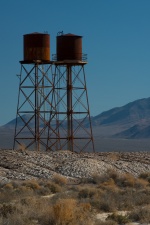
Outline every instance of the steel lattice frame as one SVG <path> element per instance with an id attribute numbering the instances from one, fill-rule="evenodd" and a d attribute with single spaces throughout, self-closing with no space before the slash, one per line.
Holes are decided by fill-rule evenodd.
<path id="1" fill-rule="evenodd" d="M 26 150 L 26 148 L 34 150 L 38 150 L 43 148 L 46 149 L 48 148 L 47 143 L 47 136 L 49 128 L 49 121 L 48 123 L 50 111 L 52 109 L 51 102 L 51 94 L 53 85 L 49 77 L 51 73 L 52 64 L 48 63 L 43 64 L 36 61 L 34 63 L 30 64 L 21 61 L 21 71 L 19 76 L 20 82 L 19 86 L 18 103 L 17 108 L 16 121 L 14 141 L 14 148 L 20 147 L 20 145 L 24 145 Z"/>
<path id="2" fill-rule="evenodd" d="M 86 83 L 84 65 L 87 63 L 80 63 L 76 64 L 68 63 L 63 63 L 55 62 L 55 72 L 53 75 L 53 80 L 54 84 L 53 85 L 52 96 L 51 101 L 52 99 L 51 105 L 53 105 L 53 109 L 50 113 L 49 125 L 48 138 L 48 144 L 47 142 L 48 149 L 52 150 L 67 149 L 73 151 L 79 152 L 88 151 L 94 151 L 94 146 L 92 130 L 90 114 L 88 98 Z"/>

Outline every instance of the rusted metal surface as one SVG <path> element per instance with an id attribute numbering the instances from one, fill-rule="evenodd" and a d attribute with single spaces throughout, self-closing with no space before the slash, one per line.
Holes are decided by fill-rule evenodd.
<path id="1" fill-rule="evenodd" d="M 19 76 L 18 76 L 20 80 L 19 84 L 18 105 L 17 104 L 16 122 L 14 140 L 14 148 L 20 148 L 23 144 L 25 149 L 30 149 L 34 150 L 47 149 L 47 136 L 49 123 L 48 122 L 51 107 L 50 102 L 50 98 L 52 89 L 51 74 L 52 62 L 50 62 L 50 36 L 47 34 L 35 33 L 24 35 L 24 60 L 20 61 L 21 65 L 21 71 Z"/>
<path id="2" fill-rule="evenodd" d="M 71 34 L 65 34 L 67 35 L 63 35 L 57 36 L 57 47 L 56 45 L 57 51 L 57 61 L 68 60 L 82 60 L 82 36 L 75 35 Z"/>
<path id="3" fill-rule="evenodd" d="M 55 71 L 53 74 L 53 80 L 54 82 L 52 94 L 52 101 L 51 106 L 52 104 L 54 110 L 50 112 L 50 121 L 49 119 L 50 128 L 48 134 L 48 150 L 52 150 L 54 151 L 62 149 L 67 149 L 73 152 L 78 152 L 80 153 L 86 151 L 94 152 L 94 143 L 91 122 L 89 106 L 86 84 L 85 73 L 84 68 L 84 64 L 80 64 L 74 65 L 68 63 L 66 64 L 63 65 L 55 64 Z"/>
<path id="4" fill-rule="evenodd" d="M 48 134 L 48 149 L 52 150 L 67 149 L 71 151 L 81 152 L 86 151 L 94 151 L 94 143 L 91 122 L 89 106 L 85 75 L 84 66 L 86 64 L 87 56 L 86 54 L 82 54 L 82 36 L 75 35 L 70 33 L 65 35 L 61 32 L 59 32 L 59 36 L 57 36 L 57 49 L 56 54 L 53 59 L 54 61 L 55 71 L 52 78 L 53 82 L 52 101 L 51 105 L 52 105 L 54 110 L 50 111 L 50 121 L 49 119 L 50 128 Z"/>
<path id="5" fill-rule="evenodd" d="M 51 71 L 52 64 L 41 65 L 36 63 L 32 65 L 33 64 L 26 65 L 21 62 L 21 71 L 19 77 L 20 80 L 19 85 L 18 103 L 17 107 L 16 120 L 14 140 L 14 144 L 13 148 L 16 149 L 21 148 L 33 150 L 44 150 L 48 148 L 47 143 L 47 135 L 49 127 L 48 121 L 51 107 L 51 103 L 50 99 L 52 88 L 52 84 L 50 79 Z"/>
<path id="6" fill-rule="evenodd" d="M 84 66 L 87 62 L 82 60 L 82 37 L 80 36 L 70 34 L 66 35 L 57 36 L 57 61 L 53 62 L 50 62 L 49 52 L 50 48 L 49 41 L 49 34 L 44 34 L 34 33 L 30 34 L 24 35 L 24 60 L 20 61 L 21 67 L 18 100 L 16 119 L 15 135 L 14 140 L 14 148 L 23 144 L 25 149 L 40 150 L 50 150 L 55 151 L 61 149 L 67 149 L 71 151 L 81 152 L 86 151 L 94 151 L 94 145 L 91 122 L 88 98 L 86 84 Z"/>
<path id="7" fill-rule="evenodd" d="M 50 61 L 50 36 L 49 34 L 37 33 L 33 33 L 29 34 L 25 34 L 24 37 L 24 61 L 42 60 L 43 61 Z"/>

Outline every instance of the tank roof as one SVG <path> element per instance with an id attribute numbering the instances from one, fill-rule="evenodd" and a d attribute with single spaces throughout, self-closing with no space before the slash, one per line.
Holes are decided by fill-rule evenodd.
<path id="1" fill-rule="evenodd" d="M 83 36 L 73 34 L 71 33 L 66 33 L 68 34 L 63 34 L 59 36 L 72 36 L 81 37 Z"/>
<path id="2" fill-rule="evenodd" d="M 43 35 L 48 33 L 46 33 L 34 32 L 33 33 L 23 34 L 26 35 L 33 35 L 42 34 Z"/>

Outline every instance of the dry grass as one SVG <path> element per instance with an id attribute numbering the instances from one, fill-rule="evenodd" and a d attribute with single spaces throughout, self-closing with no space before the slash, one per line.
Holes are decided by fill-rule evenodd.
<path id="1" fill-rule="evenodd" d="M 105 221 L 97 220 L 96 222 L 95 220 L 95 225 L 118 225 L 118 223 L 112 220 L 109 220 Z"/>
<path id="2" fill-rule="evenodd" d="M 119 174 L 115 171 L 109 170 L 107 173 L 101 176 L 97 175 L 93 175 L 93 179 L 77 185 L 69 185 L 64 177 L 60 176 L 56 176 L 51 180 L 31 180 L 20 182 L 14 181 L 0 186 L 0 225 L 17 225 L 15 224 L 23 225 L 89 225 L 114 225 L 127 222 L 128 217 L 121 217 L 115 213 L 120 210 L 130 211 L 129 218 L 131 221 L 139 221 L 147 223 L 150 219 L 150 209 L 148 205 L 150 202 L 150 184 L 147 178 L 149 175 L 142 174 L 138 179 L 129 174 Z M 104 222 L 92 219 L 90 216 L 101 212 L 114 212 L 113 216 L 108 219 L 110 220 Z M 48 195 L 51 197 L 43 198 L 44 195 Z"/>
<path id="3" fill-rule="evenodd" d="M 141 178 L 149 182 L 150 184 L 150 172 L 146 172 L 148 173 L 141 173 L 139 176 L 139 178 Z"/>
<path id="4" fill-rule="evenodd" d="M 56 222 L 56 224 L 61 224 L 61 221 L 65 221 L 67 225 L 68 224 L 72 222 L 71 221 L 74 219 L 75 209 L 77 204 L 76 200 L 72 199 L 60 199 L 53 207 L 53 211 Z"/>
<path id="5" fill-rule="evenodd" d="M 19 145 L 18 143 L 18 148 L 23 151 L 25 151 L 27 148 L 25 144 L 24 143 L 20 143 Z"/>
<path id="6" fill-rule="evenodd" d="M 150 223 L 150 206 L 144 206 L 146 207 L 139 208 L 133 211 L 129 214 L 129 218 L 133 221 L 138 222 L 136 221 L 143 223 Z"/>
<path id="7" fill-rule="evenodd" d="M 27 188 L 31 189 L 35 191 L 36 190 L 40 190 L 41 188 L 41 187 L 38 182 L 37 180 L 27 180 L 29 181 L 25 181 L 21 184 Z"/>
<path id="8" fill-rule="evenodd" d="M 121 155 L 117 152 L 110 152 L 107 156 L 108 159 L 114 161 L 115 161 L 119 160 L 120 156 Z"/>

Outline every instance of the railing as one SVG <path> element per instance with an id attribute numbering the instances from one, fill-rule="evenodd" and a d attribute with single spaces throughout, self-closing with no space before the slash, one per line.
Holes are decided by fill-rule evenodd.
<path id="1" fill-rule="evenodd" d="M 87 61 L 87 54 L 82 54 L 82 61 Z"/>
<path id="2" fill-rule="evenodd" d="M 72 57 L 70 55 L 67 57 L 67 55 L 64 55 L 64 59 L 65 57 L 64 61 L 65 59 L 66 61 L 68 57 L 68 61 L 69 60 L 79 60 L 84 62 L 87 61 L 87 54 L 75 54 L 74 57 L 75 55 L 75 59 L 72 59 Z M 53 61 L 57 61 L 57 54 L 52 54 L 52 59 Z"/>
<path id="3" fill-rule="evenodd" d="M 57 54 L 52 54 L 52 59 L 53 61 L 57 61 Z"/>

